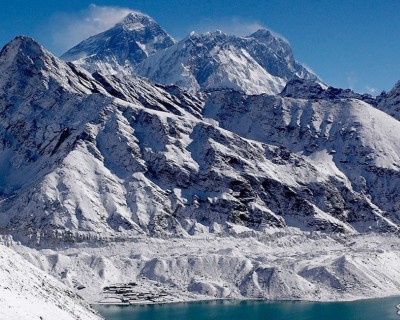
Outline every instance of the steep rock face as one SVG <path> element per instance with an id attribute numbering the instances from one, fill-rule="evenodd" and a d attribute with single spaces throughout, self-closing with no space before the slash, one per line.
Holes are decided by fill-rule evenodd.
<path id="1" fill-rule="evenodd" d="M 219 126 L 246 138 L 285 147 L 290 151 L 304 156 L 322 170 L 345 176 L 351 188 L 362 197 L 344 201 L 333 200 L 341 208 L 337 210 L 356 226 L 365 227 L 365 219 L 375 221 L 375 226 L 388 219 L 398 225 L 399 219 L 398 210 L 400 147 L 398 139 L 400 127 L 398 121 L 361 100 L 338 97 L 334 99 L 315 97 L 311 100 L 266 96 L 244 96 L 236 92 L 223 91 L 211 93 L 204 109 L 204 116 L 218 121 Z M 371 216 L 364 211 L 369 207 L 374 208 Z M 323 187 L 323 194 L 331 188 Z M 324 96 L 325 92 L 319 92 L 318 97 Z M 315 190 L 314 197 L 321 192 Z"/>
<path id="2" fill-rule="evenodd" d="M 295 78 L 311 79 L 317 81 L 317 77 L 295 61 L 289 43 L 275 36 L 266 30 L 262 29 L 247 37 L 228 36 L 220 31 L 203 34 L 192 33 L 186 38 L 166 50 L 146 59 L 135 68 L 135 73 L 148 78 L 155 82 L 167 84 L 175 84 L 193 92 L 206 89 L 231 88 L 244 91 L 249 94 L 257 94 L 261 93 L 276 94 L 282 90 L 288 80 Z"/>
<path id="3" fill-rule="evenodd" d="M 21 230 L 25 228 L 31 232 L 37 230 L 81 230 L 85 231 L 102 230 L 101 224 L 109 226 L 111 230 L 123 228 L 124 220 L 117 214 L 108 221 L 102 221 L 110 216 L 101 217 L 101 212 L 109 212 L 112 217 L 115 212 L 113 190 L 106 186 L 111 181 L 124 193 L 124 187 L 119 185 L 121 181 L 117 179 L 121 165 L 127 165 L 132 173 L 144 169 L 140 157 L 136 157 L 139 151 L 126 118 L 120 116 L 117 109 L 126 110 L 126 106 L 144 108 L 140 101 L 145 101 L 148 108 L 181 115 L 191 111 L 198 116 L 199 101 L 192 99 L 178 89 L 168 88 L 178 94 L 174 97 L 161 88 L 156 88 L 139 79 L 130 81 L 112 78 L 108 82 L 100 75 L 95 75 L 99 82 L 86 73 L 57 59 L 31 39 L 20 36 L 3 49 L 0 56 L 0 68 L 3 75 L 1 83 L 2 92 L 0 132 L 1 136 L 1 152 L 0 157 L 3 171 L 1 188 L 2 202 L 1 227 Z M 102 193 L 96 196 L 101 209 L 97 210 L 91 197 L 95 193 Z M 107 153 L 112 148 L 122 149 L 121 153 Z M 181 98 L 191 102 L 181 107 Z M 87 180 L 79 176 L 91 173 Z M 74 194 L 71 198 L 65 194 L 70 192 Z M 96 167 L 101 163 L 102 168 L 96 171 Z M 95 139 L 100 130 L 99 141 Z M 12 206 L 17 198 L 17 207 Z M 109 91 L 119 97 L 110 96 Z M 132 105 L 120 99 L 128 100 Z M 105 153 L 106 161 L 101 151 Z"/>
<path id="4" fill-rule="evenodd" d="M 83 70 L 77 71 L 74 66 L 70 67 L 52 55 L 42 47 L 31 39 L 24 37 L 19 37 L 3 48 L 0 54 L 0 89 L 2 93 L 0 97 L 0 117 L 1 147 L 0 163 L 2 168 L 1 183 L 1 194 L 7 194 L 22 187 L 38 177 L 38 172 L 50 170 L 49 164 L 38 165 L 37 160 L 52 156 L 57 157 L 57 150 L 62 158 L 66 154 L 84 125 L 85 117 L 91 117 L 92 111 L 85 107 L 89 95 L 94 99 L 104 100 L 106 91 L 94 82 L 90 75 Z M 104 93 L 100 99 L 100 92 Z"/>
<path id="5" fill-rule="evenodd" d="M 312 102 L 307 100 L 268 96 L 247 96 L 235 91 L 213 92 L 204 97 L 194 97 L 176 87 L 154 86 L 141 79 L 89 74 L 54 57 L 30 38 L 17 38 L 2 50 L 0 57 L 1 89 L 5 92 L 0 105 L 1 164 L 5 173 L 2 177 L 0 229 L 4 233 L 11 233 L 22 241 L 43 241 L 60 237 L 61 241 L 113 237 L 125 239 L 139 234 L 185 236 L 203 233 L 229 234 L 263 232 L 271 228 L 295 227 L 301 229 L 354 233 L 370 230 L 382 231 L 397 230 L 399 221 L 396 211 L 398 180 L 398 122 L 359 100 L 320 100 Z M 378 137 L 372 133 L 374 126 L 380 128 Z M 391 194 L 392 202 L 383 201 Z M 26 91 L 26 95 L 20 96 L 21 88 Z M 27 77 L 24 70 L 31 70 Z"/>
<path id="6" fill-rule="evenodd" d="M 66 61 L 72 61 L 77 64 L 92 72 L 101 70 L 103 74 L 113 74 L 117 73 L 124 74 L 130 74 L 133 66 L 157 52 L 165 49 L 174 44 L 175 40 L 170 36 L 150 17 L 141 13 L 132 12 L 119 23 L 107 31 L 91 37 L 85 40 L 62 55 L 62 59 Z"/>
<path id="7" fill-rule="evenodd" d="M 50 319 L 71 320 L 75 319 L 96 320 L 102 319 L 99 315 L 95 314 L 89 305 L 64 285 L 51 276 L 47 274 L 35 267 L 12 250 L 0 244 L 0 318 L 9 320 L 38 319 Z"/>
<path id="8" fill-rule="evenodd" d="M 330 86 L 326 87 L 316 82 L 311 80 L 297 79 L 293 79 L 288 82 L 285 87 L 280 94 L 283 97 L 299 99 L 335 100 L 337 101 L 341 99 L 355 99 L 363 101 L 371 105 L 376 106 L 378 101 L 368 94 L 360 94 L 356 93 L 349 89 L 345 89 L 335 88 Z"/>
<path id="9" fill-rule="evenodd" d="M 377 97 L 377 108 L 389 114 L 398 120 L 400 120 L 400 81 L 396 83 L 396 84 L 392 90 L 386 93 L 387 92 L 382 92 L 382 94 Z"/>

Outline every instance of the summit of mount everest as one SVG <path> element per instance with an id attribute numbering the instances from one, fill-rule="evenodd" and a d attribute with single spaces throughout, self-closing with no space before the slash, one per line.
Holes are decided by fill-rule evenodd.
<path id="1" fill-rule="evenodd" d="M 110 29 L 86 39 L 62 55 L 62 59 L 66 61 L 72 61 L 76 64 L 92 72 L 98 70 L 108 74 L 132 74 L 132 70 L 134 66 L 154 54 L 167 48 L 175 43 L 175 40 L 169 35 L 149 16 L 138 12 L 130 12 L 125 18 Z"/>
<path id="2" fill-rule="evenodd" d="M 28 36 L 18 36 L 0 51 L 0 242 L 24 256 L 21 268 L 31 268 L 38 278 L 44 276 L 32 264 L 53 276 L 90 302 L 118 303 L 131 299 L 123 294 L 110 295 L 110 287 L 127 288 L 156 296 L 162 302 L 225 298 L 343 300 L 399 294 L 400 274 L 395 266 L 399 264 L 400 192 L 400 127 L 398 108 L 399 86 L 376 97 L 326 85 L 294 59 L 289 43 L 264 28 L 246 37 L 231 36 L 219 31 L 202 34 L 192 33 L 177 43 L 147 15 L 134 12 L 109 30 L 91 37 L 58 58 Z M 97 317 L 88 307 L 70 294 L 63 285 L 51 279 L 50 286 L 60 291 L 68 306 L 75 301 L 92 319 Z M 5 248 L 6 264 L 0 264 L 0 278 L 10 280 L 4 276 L 17 255 Z"/>

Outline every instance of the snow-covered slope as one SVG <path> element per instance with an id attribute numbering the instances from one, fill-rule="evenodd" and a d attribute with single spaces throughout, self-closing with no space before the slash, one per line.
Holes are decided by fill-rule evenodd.
<path id="1" fill-rule="evenodd" d="M 296 227 L 302 230 L 317 230 L 347 232 L 384 231 L 397 230 L 399 222 L 397 211 L 399 147 L 397 137 L 400 130 L 397 121 L 358 99 L 321 99 L 316 102 L 276 96 L 247 96 L 235 91 L 210 92 L 205 98 L 191 96 L 175 87 L 156 87 L 141 79 L 103 76 L 99 73 L 90 75 L 57 59 L 30 38 L 17 38 L 2 50 L 0 57 L 1 89 L 5 93 L 1 101 L 1 162 L 4 172 L 0 191 L 2 195 L 0 225 L 6 233 L 12 233 L 24 242 L 60 239 L 78 241 L 85 238 L 124 238 L 140 234 L 184 236 L 202 233 L 228 234 L 234 225 L 246 230 L 262 232 L 270 228 Z M 386 201 L 387 194 L 391 195 L 393 202 Z"/>
<path id="2" fill-rule="evenodd" d="M 142 221 L 135 212 L 143 210 L 143 215 L 151 212 L 145 204 L 132 202 L 128 208 L 118 198 L 127 196 L 126 192 L 133 188 L 134 193 L 141 193 L 132 174 L 146 171 L 139 146 L 130 122 L 143 121 L 152 114 L 171 115 L 179 118 L 187 114 L 188 118 L 199 116 L 199 99 L 188 99 L 187 94 L 176 88 L 168 88 L 175 96 L 160 88 L 155 87 L 139 79 L 128 81 L 112 77 L 108 80 L 96 73 L 97 81 L 88 74 L 56 58 L 31 39 L 19 36 L 1 51 L 0 58 L 0 70 L 3 75 L 0 89 L 5 93 L 1 97 L 1 113 L 0 132 L 2 139 L 2 150 L 0 156 L 3 173 L 1 187 L 2 198 L 0 224 L 8 230 L 17 229 L 29 233 L 47 230 L 54 233 L 57 229 L 68 230 L 95 231 L 130 229 Z M 145 232 L 151 219 L 145 215 Z M 153 203 L 149 201 L 148 206 L 152 207 Z M 148 131 L 149 137 L 154 133 Z M 160 214 L 156 209 L 154 215 Z M 118 97 L 111 96 L 108 91 Z M 88 174 L 87 179 L 82 178 Z"/>
<path id="3" fill-rule="evenodd" d="M 170 36 L 151 18 L 144 14 L 136 12 L 132 12 L 119 23 L 110 29 L 97 35 L 90 37 L 68 51 L 60 57 L 66 61 L 72 61 L 77 64 L 92 72 L 100 70 L 105 74 L 113 74 L 117 73 L 126 74 L 130 74 L 133 66 L 142 61 L 149 56 L 174 44 L 175 40 Z"/>
<path id="4" fill-rule="evenodd" d="M 78 292 L 90 302 L 119 303 L 130 298 L 133 303 L 150 303 L 222 298 L 231 299 L 244 299 L 249 298 L 329 301 L 379 297 L 400 294 L 400 271 L 398 267 L 400 260 L 400 241 L 397 235 L 381 235 L 371 234 L 352 236 L 330 235 L 317 233 L 273 232 L 256 236 L 236 228 L 236 232 L 243 232 L 238 237 L 202 236 L 186 238 L 162 239 L 144 237 L 125 242 L 112 242 L 101 245 L 90 242 L 84 245 L 55 250 L 38 250 L 20 246 L 12 246 L 31 262 L 58 278 L 71 288 L 85 287 Z M 103 289 L 114 285 L 121 288 L 119 294 Z M 140 293 L 150 296 L 152 300 L 134 296 Z M 157 297 L 162 292 L 162 298 Z"/>
<path id="5" fill-rule="evenodd" d="M 244 96 L 236 92 L 223 91 L 211 94 L 204 110 L 204 116 L 215 119 L 220 126 L 243 137 L 287 148 L 292 152 L 303 155 L 318 167 L 326 172 L 335 172 L 345 177 L 352 189 L 362 196 L 365 200 L 351 200 L 347 203 L 334 198 L 333 207 L 340 215 L 345 216 L 359 226 L 366 227 L 365 220 L 367 216 L 362 210 L 370 206 L 380 209 L 371 217 L 377 227 L 384 220 L 389 219 L 397 225 L 399 221 L 398 207 L 400 190 L 399 160 L 400 144 L 398 138 L 400 134 L 399 122 L 385 113 L 364 102 L 360 98 L 372 99 L 368 96 L 362 96 L 357 99 L 345 97 L 346 95 L 357 96 L 348 92 L 344 96 L 342 90 L 337 90 L 338 96 L 332 96 L 334 89 L 326 89 L 310 100 L 288 98 L 281 96 Z M 349 203 L 356 204 L 356 209 L 349 211 Z M 291 91 L 293 97 L 293 89 L 286 88 L 283 93 Z M 312 192 L 314 198 L 322 191 Z M 304 85 L 298 95 L 304 95 Z"/>
<path id="6" fill-rule="evenodd" d="M 249 95 L 231 89 L 211 91 L 193 95 L 175 86 L 154 85 L 144 79 L 118 75 L 91 74 L 76 66 L 56 58 L 30 38 L 18 37 L 0 51 L 0 233 L 35 249 L 12 245 L 36 265 L 58 277 L 75 290 L 83 285 L 82 293 L 91 301 L 98 301 L 104 286 L 122 282 L 139 281 L 141 290 L 169 290 L 173 301 L 209 297 L 242 297 L 328 299 L 393 294 L 398 292 L 397 271 L 386 267 L 398 262 L 397 237 L 400 224 L 399 205 L 400 126 L 397 120 L 374 107 L 377 102 L 371 96 L 360 96 L 348 90 L 321 87 L 313 81 L 290 80 L 280 95 Z M 373 233 L 391 233 L 389 243 L 384 235 L 372 236 Z M 371 237 L 375 242 L 369 247 L 365 241 Z"/>
<path id="7" fill-rule="evenodd" d="M 295 61 L 289 44 L 265 29 L 261 29 L 251 35 L 246 37 L 228 36 L 220 31 L 202 34 L 192 33 L 186 38 L 166 50 L 146 59 L 135 68 L 136 73 L 150 79 L 155 82 L 166 84 L 176 84 L 193 92 L 203 89 L 231 88 L 244 91 L 249 94 L 257 94 L 261 93 L 276 94 L 282 90 L 288 80 L 295 78 L 302 78 L 317 81 L 317 77 Z"/>
<path id="8" fill-rule="evenodd" d="M 98 320 L 102 318 L 95 313 L 83 299 L 79 297 L 64 285 L 49 275 L 35 267 L 12 250 L 0 244 L 0 319 L 9 320 L 55 319 L 64 320 Z"/>

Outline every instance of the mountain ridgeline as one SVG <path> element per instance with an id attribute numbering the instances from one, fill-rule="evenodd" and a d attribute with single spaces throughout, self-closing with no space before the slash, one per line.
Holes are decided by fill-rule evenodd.
<path id="1" fill-rule="evenodd" d="M 290 46 L 288 42 L 265 29 L 261 29 L 246 37 L 229 36 L 220 31 L 197 34 L 193 32 L 181 41 L 177 42 L 166 33 L 152 18 L 140 13 L 131 13 L 122 21 L 109 30 L 89 38 L 68 51 L 61 58 L 81 66 L 91 72 L 99 71 L 105 74 L 139 75 L 157 83 L 168 85 L 175 84 L 193 93 L 207 89 L 231 88 L 237 90 L 241 90 L 249 94 L 258 94 L 262 93 L 275 94 L 279 93 L 290 79 L 302 79 L 319 80 L 316 76 L 295 60 Z"/>
<path id="2" fill-rule="evenodd" d="M 51 241 L 82 241 L 86 239 L 127 239 L 139 235 L 162 237 L 188 237 L 201 234 L 230 235 L 257 235 L 272 230 L 318 231 L 332 233 L 398 232 L 400 225 L 400 127 L 398 109 L 398 86 L 377 98 L 327 86 L 294 59 L 289 43 L 266 30 L 260 30 L 247 37 L 229 36 L 219 31 L 200 35 L 193 33 L 177 43 L 149 17 L 138 13 L 132 13 L 114 27 L 83 42 L 70 50 L 59 59 L 28 37 L 18 37 L 4 47 L 0 53 L 0 194 L 0 232 L 10 234 L 23 243 L 44 243 Z"/>

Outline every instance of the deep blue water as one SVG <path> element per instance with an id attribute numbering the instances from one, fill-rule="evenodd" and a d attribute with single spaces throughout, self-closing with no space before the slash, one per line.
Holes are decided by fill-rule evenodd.
<path id="1" fill-rule="evenodd" d="M 283 301 L 275 302 L 253 301 L 218 301 L 156 305 L 134 306 L 95 306 L 95 309 L 107 320 L 198 320 L 224 319 L 235 320 L 257 319 L 274 320 L 370 320 L 400 320 L 400 316 L 396 315 L 396 305 L 400 303 L 400 297 L 390 297 L 392 298 L 377 299 L 348 302 L 333 302 L 329 303 L 309 302 Z"/>

